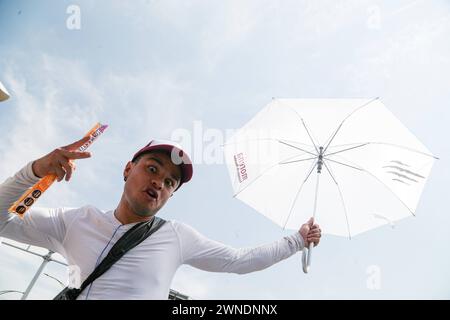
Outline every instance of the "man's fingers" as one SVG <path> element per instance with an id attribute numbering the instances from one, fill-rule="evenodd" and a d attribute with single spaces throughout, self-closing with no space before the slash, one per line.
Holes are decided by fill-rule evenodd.
<path id="1" fill-rule="evenodd" d="M 57 177 L 57 181 L 61 181 L 64 177 L 65 175 L 65 171 L 63 169 L 62 164 L 58 162 L 58 163 L 53 166 L 55 173 Z"/>
<path id="2" fill-rule="evenodd" d="M 82 159 L 91 157 L 91 153 L 89 152 L 71 151 L 60 149 L 61 154 L 65 157 L 69 159 Z"/>
<path id="3" fill-rule="evenodd" d="M 73 168 L 70 162 L 69 161 L 61 163 L 64 169 L 66 174 L 65 176 L 65 180 L 68 181 L 69 181 L 72 175 L 73 169 Z"/>
<path id="4" fill-rule="evenodd" d="M 70 151 L 66 150 L 60 148 L 56 153 L 53 161 L 52 168 L 57 176 L 57 181 L 61 181 L 65 178 L 66 181 L 69 181 L 73 173 L 74 167 L 73 160 L 87 158 L 91 157 L 91 154 L 88 152 Z"/>
<path id="5" fill-rule="evenodd" d="M 78 149 L 87 142 L 90 138 L 90 136 L 87 136 L 73 143 L 68 145 L 61 148 L 62 149 L 70 151 L 74 151 Z"/>
<path id="6" fill-rule="evenodd" d="M 309 243 L 314 243 L 314 245 L 316 245 L 320 242 L 320 238 L 308 238 L 307 241 Z"/>
<path id="7" fill-rule="evenodd" d="M 316 239 L 321 237 L 321 230 L 319 229 L 316 229 L 312 230 L 308 233 L 306 238 L 309 240 L 310 239 Z"/>
<path id="8" fill-rule="evenodd" d="M 312 217 L 308 220 L 307 225 L 308 223 L 311 227 L 312 226 L 314 222 L 314 218 Z"/>

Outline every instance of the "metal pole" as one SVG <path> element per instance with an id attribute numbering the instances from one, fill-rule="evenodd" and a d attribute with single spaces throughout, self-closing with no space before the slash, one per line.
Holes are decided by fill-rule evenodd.
<path id="1" fill-rule="evenodd" d="M 30 283 L 26 291 L 22 292 L 13 290 L 12 292 L 23 293 L 21 300 L 25 300 L 28 296 L 31 290 L 48 262 L 55 262 L 62 265 L 67 266 L 67 264 L 63 262 L 56 260 L 51 257 L 54 252 L 50 251 L 45 255 L 38 254 L 29 250 L 30 246 L 25 249 L 6 242 L 0 243 L 25 252 L 38 256 L 44 259 L 44 260 Z M 189 296 L 180 293 L 174 290 L 170 289 L 169 299 L 176 300 L 190 300 Z M 57 281 L 64 286 L 62 282 L 55 278 L 47 274 L 45 274 L 49 277 Z M 3 291 L 0 291 L 0 295 Z M 7 290 L 8 292 L 11 290 Z"/>
<path id="2" fill-rule="evenodd" d="M 32 289 L 43 270 L 47 263 L 51 261 L 51 255 L 55 252 L 48 250 L 50 251 L 46 254 L 48 255 L 43 256 L 44 261 L 42 263 L 34 276 L 22 297 L 21 300 L 26 300 L 31 290 Z"/>
<path id="3" fill-rule="evenodd" d="M 27 249 L 24 249 L 18 246 L 16 246 L 12 244 L 5 242 L 1 243 L 8 246 L 9 246 L 22 251 L 38 256 L 44 259 L 45 259 L 46 255 L 39 254 L 29 250 L 30 246 L 27 247 Z M 63 262 L 56 260 L 52 258 L 49 258 L 49 261 L 55 262 L 62 265 L 67 266 L 67 264 Z"/>
<path id="4" fill-rule="evenodd" d="M 56 281 L 64 288 L 66 287 L 60 280 L 55 277 L 52 276 L 46 273 L 44 273 L 44 275 L 50 278 L 55 280 Z"/>
<path id="5" fill-rule="evenodd" d="M 25 292 L 14 290 L 2 290 L 4 291 L 0 291 L 0 295 L 1 295 L 9 293 L 19 293 L 23 295 L 24 293 Z"/>

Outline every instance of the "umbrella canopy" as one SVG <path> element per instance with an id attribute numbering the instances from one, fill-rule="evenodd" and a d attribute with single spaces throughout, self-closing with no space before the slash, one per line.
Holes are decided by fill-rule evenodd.
<path id="1" fill-rule="evenodd" d="M 298 230 L 303 223 L 317 211 L 316 220 L 324 233 L 349 237 L 415 215 L 419 198 L 436 157 L 387 109 L 379 99 L 274 99 L 260 112 L 229 139 L 224 146 L 224 154 L 231 178 L 234 196 L 241 200 L 284 228 Z"/>

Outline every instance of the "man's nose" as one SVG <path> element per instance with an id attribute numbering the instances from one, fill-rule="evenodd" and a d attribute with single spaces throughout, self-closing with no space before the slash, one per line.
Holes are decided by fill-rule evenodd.
<path id="1" fill-rule="evenodd" d="M 162 189 L 162 181 L 160 179 L 156 179 L 156 178 L 152 180 L 152 185 L 159 190 Z"/>

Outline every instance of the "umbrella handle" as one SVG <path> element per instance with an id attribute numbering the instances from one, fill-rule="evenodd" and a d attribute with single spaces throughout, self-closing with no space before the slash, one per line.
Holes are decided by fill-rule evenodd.
<path id="1" fill-rule="evenodd" d="M 303 271 L 305 274 L 309 272 L 311 261 L 311 257 L 312 251 L 314 244 L 312 241 L 309 245 L 309 248 L 304 247 L 302 251 L 302 259 Z"/>

